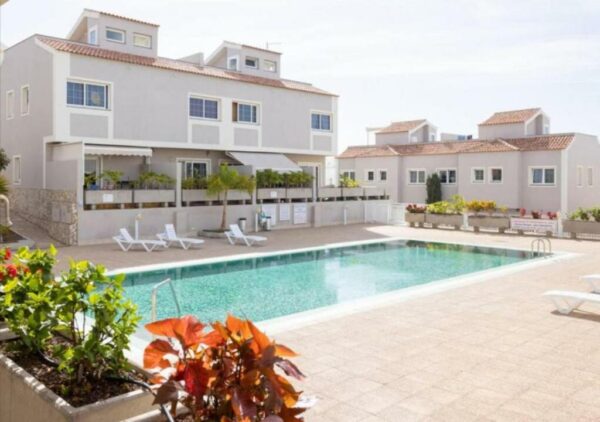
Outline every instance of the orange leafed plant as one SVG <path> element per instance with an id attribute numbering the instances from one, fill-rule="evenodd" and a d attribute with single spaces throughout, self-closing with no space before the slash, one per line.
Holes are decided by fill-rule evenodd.
<path id="1" fill-rule="evenodd" d="M 170 404 L 174 416 L 177 403 L 181 403 L 189 409 L 195 421 L 246 422 L 264 421 L 271 422 L 296 422 L 304 420 L 298 416 L 306 410 L 296 406 L 301 393 L 296 390 L 284 375 L 300 380 L 305 377 L 288 358 L 297 356 L 292 350 L 271 340 L 250 321 L 236 318 L 230 315 L 224 324 L 220 322 L 213 323 L 211 331 L 205 332 L 206 325 L 191 316 L 167 319 L 145 325 L 150 333 L 167 339 L 156 339 L 146 347 L 144 354 L 144 368 L 154 372 L 153 383 L 161 385 L 156 391 L 154 404 Z"/>

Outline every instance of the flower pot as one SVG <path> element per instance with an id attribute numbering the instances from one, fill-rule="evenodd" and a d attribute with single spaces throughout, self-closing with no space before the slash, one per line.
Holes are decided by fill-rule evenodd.
<path id="1" fill-rule="evenodd" d="M 593 234 L 597 235 L 600 234 L 600 222 L 592 221 L 570 220 L 563 220 L 562 223 L 563 227 L 563 231 L 570 233 L 571 238 L 577 238 L 577 234 Z"/>
<path id="2" fill-rule="evenodd" d="M 209 202 L 218 200 L 218 197 L 214 195 L 208 195 L 207 190 L 205 189 L 192 189 L 188 190 L 182 190 L 182 200 L 184 203 L 195 202 Z"/>
<path id="3" fill-rule="evenodd" d="M 409 222 L 410 227 L 423 227 L 423 223 L 425 222 L 425 213 L 413 213 L 405 212 L 405 220 L 408 224 Z"/>
<path id="4" fill-rule="evenodd" d="M 439 226 L 450 226 L 455 228 L 453 229 L 459 230 L 463 224 L 463 215 L 459 214 L 434 214 L 426 213 L 425 216 L 425 222 L 431 224 L 435 229 Z"/>
<path id="5" fill-rule="evenodd" d="M 152 405 L 153 398 L 152 394 L 141 390 L 137 390 L 105 400 L 80 407 L 73 407 L 33 377 L 9 358 L 0 353 L 0 421 L 28 421 L 43 420 L 47 422 L 60 422 L 64 421 L 75 422 L 94 422 L 123 420 L 147 413 L 155 409 Z"/>
<path id="6" fill-rule="evenodd" d="M 265 200 L 273 200 L 278 202 L 282 199 L 285 199 L 286 195 L 286 188 L 261 188 L 257 190 L 257 199 L 261 202 Z"/>
<path id="7" fill-rule="evenodd" d="M 140 204 L 149 203 L 158 203 L 167 204 L 175 201 L 175 190 L 167 189 L 136 189 L 133 193 L 133 202 Z"/>
<path id="8" fill-rule="evenodd" d="M 288 188 L 286 191 L 286 198 L 291 200 L 292 199 L 302 199 L 311 200 L 312 198 L 312 189 L 310 188 Z"/>
<path id="9" fill-rule="evenodd" d="M 228 195 L 228 201 L 251 201 L 252 198 L 251 195 L 247 193 L 249 192 L 237 190 L 230 190 L 227 195 Z"/>
<path id="10" fill-rule="evenodd" d="M 542 233 L 549 237 L 556 233 L 558 229 L 558 220 L 543 219 L 523 218 L 512 217 L 510 220 L 511 229 L 516 230 L 519 234 L 523 234 L 526 232 Z"/>
<path id="11" fill-rule="evenodd" d="M 468 216 L 468 225 L 474 228 L 474 232 L 479 232 L 480 228 L 484 228 L 497 229 L 500 233 L 504 233 L 506 229 L 510 228 L 510 218 L 503 216 L 496 216 L 476 215 Z"/>
<path id="12" fill-rule="evenodd" d="M 331 200 L 335 201 L 336 200 L 342 196 L 342 190 L 341 188 L 329 187 L 321 187 L 318 191 L 318 199 L 322 201 L 327 200 Z"/>

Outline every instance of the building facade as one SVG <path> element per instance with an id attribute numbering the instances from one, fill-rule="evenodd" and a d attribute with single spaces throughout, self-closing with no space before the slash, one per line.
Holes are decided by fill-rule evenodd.
<path id="1" fill-rule="evenodd" d="M 362 184 L 385 188 L 393 201 L 400 203 L 424 203 L 426 198 L 426 180 L 428 175 L 436 173 L 441 177 L 443 198 L 448 199 L 454 194 L 460 194 L 468 200 L 478 199 L 493 200 L 503 206 L 532 210 L 571 212 L 577 208 L 598 205 L 600 201 L 600 145 L 596 136 L 575 133 L 557 134 L 550 133 L 550 119 L 540 108 L 496 113 L 479 125 L 479 139 L 470 140 L 436 141 L 432 139 L 418 139 L 413 142 L 403 133 L 396 136 L 397 142 L 390 143 L 390 131 L 414 126 L 414 122 L 397 122 L 378 132 L 376 145 L 350 147 L 338 156 L 340 173 L 354 178 Z"/>

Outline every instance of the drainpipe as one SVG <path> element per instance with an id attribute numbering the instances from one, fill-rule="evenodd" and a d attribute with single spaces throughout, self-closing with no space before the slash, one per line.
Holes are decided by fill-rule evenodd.
<path id="1" fill-rule="evenodd" d="M 6 222 L 5 226 L 10 227 L 12 226 L 12 222 L 10 218 L 10 202 L 7 196 L 5 195 L 0 195 L 0 201 L 4 202 L 6 218 Z"/>

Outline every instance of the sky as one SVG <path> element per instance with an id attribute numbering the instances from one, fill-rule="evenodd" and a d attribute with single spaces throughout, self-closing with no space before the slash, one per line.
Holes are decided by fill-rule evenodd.
<path id="1" fill-rule="evenodd" d="M 392 121 L 427 118 L 443 132 L 477 135 L 477 124 L 496 111 L 540 106 L 552 117 L 551 132 L 577 132 L 600 134 L 600 0 L 226 0 L 11 0 L 2 7 L 0 22 L 0 42 L 9 46 L 35 33 L 65 37 L 84 7 L 106 11 L 160 24 L 158 55 L 175 59 L 201 51 L 207 56 L 224 40 L 264 47 L 267 42 L 275 49 L 283 52 L 281 69 L 283 77 L 312 83 L 340 96 L 338 121 L 339 149 L 366 142 L 366 126 L 384 126 Z"/>

